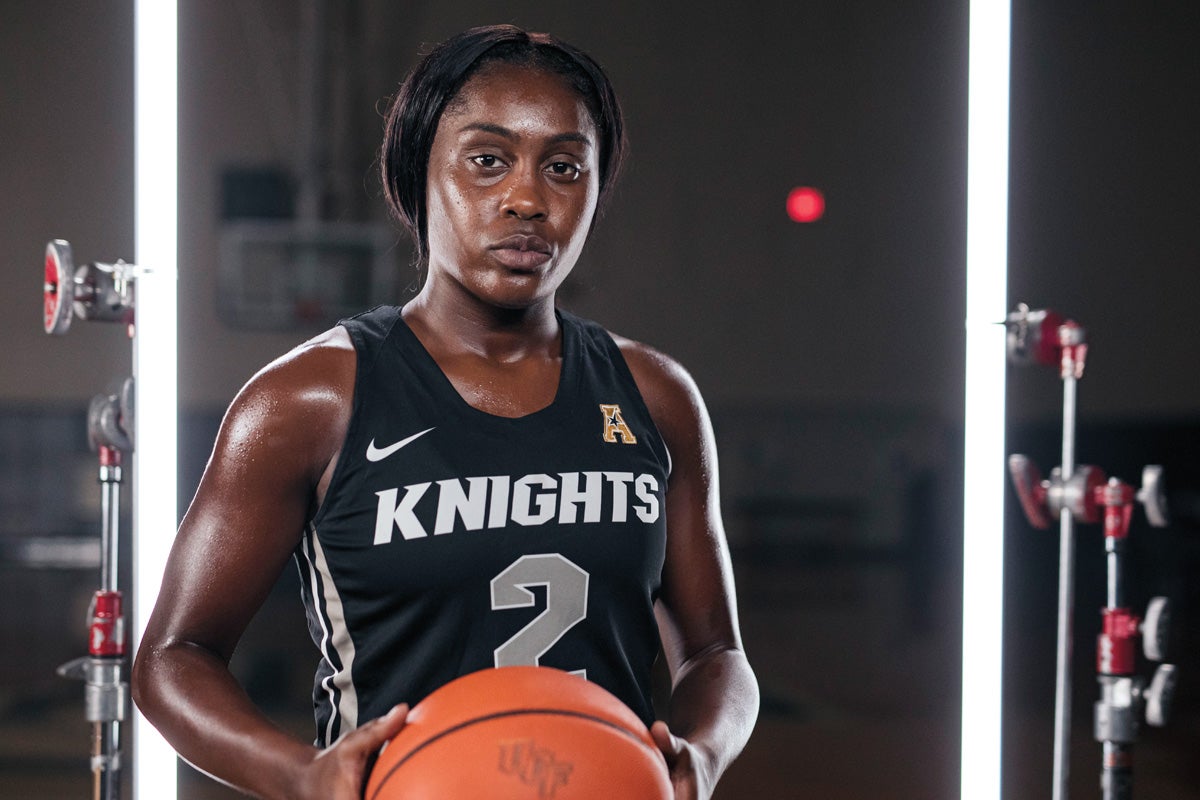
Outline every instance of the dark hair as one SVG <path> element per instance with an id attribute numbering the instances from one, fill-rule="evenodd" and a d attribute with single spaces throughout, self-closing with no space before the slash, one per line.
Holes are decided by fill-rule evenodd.
<path id="1" fill-rule="evenodd" d="M 408 76 L 388 111 L 380 160 L 384 194 L 393 213 L 412 235 L 418 247 L 418 258 L 423 261 L 429 253 L 426 232 L 426 190 L 429 155 L 442 114 L 468 80 L 486 64 L 500 62 L 544 70 L 564 76 L 586 104 L 599 137 L 599 206 L 606 200 L 624 158 L 626 143 L 622 115 L 613 87 L 600 65 L 580 50 L 548 34 L 527 32 L 510 24 L 472 28 L 441 43 L 428 53 Z"/>

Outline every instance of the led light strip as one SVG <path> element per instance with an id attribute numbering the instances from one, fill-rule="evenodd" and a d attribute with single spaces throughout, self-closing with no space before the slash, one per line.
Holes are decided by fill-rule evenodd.
<path id="1" fill-rule="evenodd" d="M 1003 505 L 1005 481 L 1005 328 L 999 324 L 1006 316 L 1010 10 L 1009 0 L 972 0 L 970 7 L 968 113 L 966 353 L 964 471 L 963 610 L 961 773 L 961 797 L 965 800 L 990 800 L 1001 796 L 1001 719 L 1003 600 Z"/>
<path id="2" fill-rule="evenodd" d="M 177 523 L 177 304 L 177 9 L 176 0 L 135 0 L 135 263 L 148 271 L 136 281 L 136 334 L 134 343 L 135 415 L 133 566 L 133 643 L 139 642 L 159 591 L 166 560 Z M 133 797 L 137 800 L 174 800 L 177 796 L 176 756 L 173 750 L 139 712 L 134 715 Z"/>

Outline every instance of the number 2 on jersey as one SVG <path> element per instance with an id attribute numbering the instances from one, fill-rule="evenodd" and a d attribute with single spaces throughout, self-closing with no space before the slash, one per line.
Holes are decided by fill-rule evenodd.
<path id="1" fill-rule="evenodd" d="M 535 606 L 536 598 L 529 586 L 546 586 L 546 609 L 494 651 L 495 666 L 538 665 L 540 658 L 569 630 L 585 618 L 587 613 L 589 574 L 571 561 L 559 554 L 524 555 L 491 580 L 491 609 L 498 611 Z M 586 670 L 576 670 L 573 674 L 586 677 Z"/>

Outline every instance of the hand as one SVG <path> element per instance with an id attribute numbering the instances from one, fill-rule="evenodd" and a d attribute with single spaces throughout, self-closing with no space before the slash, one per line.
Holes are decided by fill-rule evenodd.
<path id="1" fill-rule="evenodd" d="M 713 787 L 705 769 L 705 757 L 700 749 L 683 738 L 673 735 L 665 722 L 655 721 L 650 729 L 651 735 L 665 757 L 674 791 L 674 800 L 709 800 Z"/>
<path id="2" fill-rule="evenodd" d="M 305 800 L 361 800 L 366 777 L 366 766 L 369 760 L 383 745 L 404 727 L 409 709 L 405 703 L 394 707 L 386 714 L 367 723 L 343 737 L 332 746 L 320 752 L 298 777 L 296 797 Z"/>

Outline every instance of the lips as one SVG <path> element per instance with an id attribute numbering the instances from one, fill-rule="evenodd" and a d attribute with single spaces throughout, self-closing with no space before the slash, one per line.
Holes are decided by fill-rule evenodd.
<path id="1" fill-rule="evenodd" d="M 491 249 L 494 253 L 497 260 L 506 266 L 517 269 L 533 269 L 551 259 L 552 249 L 547 241 L 535 235 L 518 234 L 506 238 L 492 245 Z"/>

